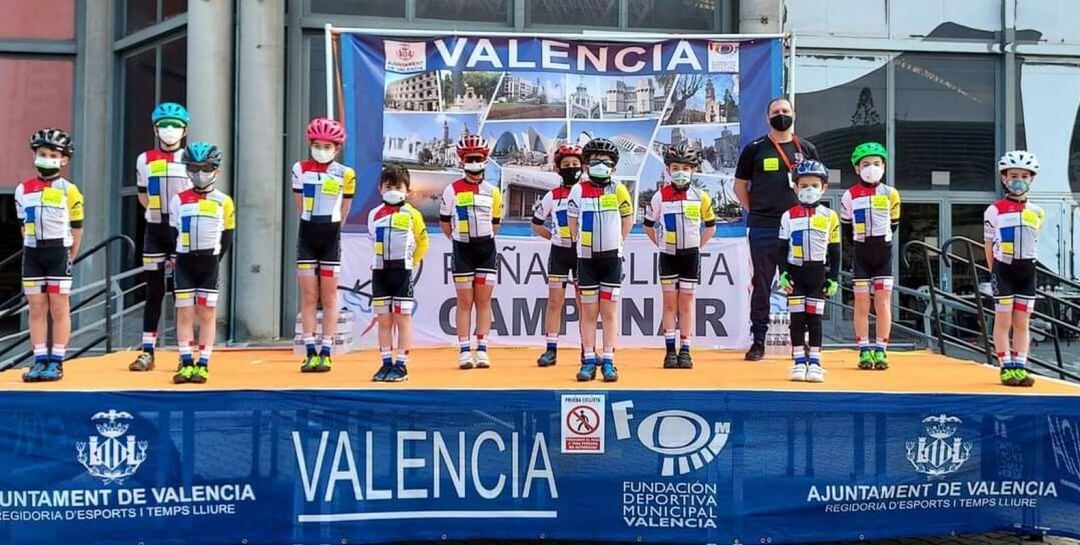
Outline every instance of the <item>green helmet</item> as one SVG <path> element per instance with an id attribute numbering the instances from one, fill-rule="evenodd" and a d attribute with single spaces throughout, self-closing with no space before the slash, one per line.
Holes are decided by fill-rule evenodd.
<path id="1" fill-rule="evenodd" d="M 887 160 L 888 156 L 886 148 L 878 142 L 864 142 L 856 147 L 852 153 L 851 160 L 854 167 L 865 157 L 872 156 L 880 156 L 883 160 Z"/>

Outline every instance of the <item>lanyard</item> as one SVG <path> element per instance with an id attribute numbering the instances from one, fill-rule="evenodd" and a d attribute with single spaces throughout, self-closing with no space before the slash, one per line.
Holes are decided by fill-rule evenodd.
<path id="1" fill-rule="evenodd" d="M 782 146 L 769 135 L 769 139 L 783 161 L 789 173 L 792 172 L 793 166 L 794 166 L 792 162 L 784 151 Z M 793 134 L 792 136 L 794 145 L 795 145 L 798 155 L 803 156 L 803 151 L 800 142 L 797 136 Z"/>

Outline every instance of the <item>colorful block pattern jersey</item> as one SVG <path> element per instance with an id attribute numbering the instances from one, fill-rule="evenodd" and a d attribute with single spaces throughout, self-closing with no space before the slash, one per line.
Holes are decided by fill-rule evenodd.
<path id="1" fill-rule="evenodd" d="M 171 226 L 178 231 L 176 250 L 178 254 L 203 253 L 216 255 L 220 254 L 222 236 L 224 232 L 235 228 L 235 210 L 233 200 L 226 194 L 216 189 L 206 193 L 201 193 L 192 189 L 180 193 L 173 198 L 170 208 L 176 212 L 169 216 Z"/>
<path id="2" fill-rule="evenodd" d="M 136 162 L 137 188 L 138 192 L 147 196 L 147 203 L 144 215 L 147 223 L 161 224 L 172 211 L 170 205 L 174 196 L 192 187 L 183 159 L 183 150 L 168 152 L 155 149 L 144 152 L 137 157 Z"/>
<path id="3" fill-rule="evenodd" d="M 374 242 L 373 270 L 380 270 L 392 265 L 411 270 L 419 264 L 427 250 L 429 245 L 428 235 L 422 214 L 414 207 L 408 203 L 398 206 L 383 204 L 378 206 L 368 214 L 368 232 Z"/>
<path id="4" fill-rule="evenodd" d="M 573 186 L 560 185 L 546 193 L 542 199 L 536 202 L 532 222 L 538 225 L 546 225 L 550 219 L 551 225 L 551 245 L 570 249 L 574 245 L 569 228 L 569 219 L 567 208 L 570 193 Z"/>
<path id="5" fill-rule="evenodd" d="M 643 223 L 647 227 L 656 227 L 659 246 L 662 253 L 673 255 L 693 250 L 700 250 L 702 227 L 712 227 L 715 223 L 715 215 L 709 194 L 700 188 L 691 186 L 681 190 L 671 184 L 667 184 L 654 194 Z"/>
<path id="6" fill-rule="evenodd" d="M 23 246 L 28 247 L 70 247 L 73 242 L 72 229 L 81 228 L 84 218 L 83 197 L 75 184 L 63 177 L 59 177 L 49 180 L 31 178 L 20 183 L 15 190 L 16 215 L 23 223 Z"/>
<path id="7" fill-rule="evenodd" d="M 1045 211 L 1039 206 L 1029 202 L 1022 202 L 1006 198 L 997 201 L 988 207 L 984 214 L 984 240 L 993 242 L 994 260 L 1004 263 L 1011 263 L 1015 260 L 1035 259 L 1038 254 L 1037 241 L 1039 233 L 1045 221 Z"/>
<path id="8" fill-rule="evenodd" d="M 836 212 L 823 205 L 808 207 L 801 204 L 791 208 L 782 215 L 779 236 L 780 240 L 789 240 L 787 262 L 795 266 L 802 266 L 809 263 L 826 263 L 829 244 L 840 244 L 840 219 Z"/>
<path id="9" fill-rule="evenodd" d="M 503 210 L 502 196 L 499 188 L 485 181 L 474 183 L 462 178 L 445 187 L 440 208 L 440 222 L 450 222 L 453 240 L 466 243 L 471 240 L 489 238 L 494 235 L 494 226 L 499 224 Z"/>
<path id="10" fill-rule="evenodd" d="M 633 203 L 629 192 L 623 184 L 614 181 L 602 186 L 586 181 L 575 185 L 569 194 L 567 208 L 569 217 L 578 219 L 577 253 L 579 258 L 610 257 L 622 256 L 623 245 L 622 232 L 622 219 L 633 215 Z"/>
<path id="11" fill-rule="evenodd" d="M 896 189 L 882 183 L 871 185 L 860 182 L 847 190 L 842 197 L 841 208 L 841 218 L 843 222 L 852 224 L 854 242 L 864 242 L 870 237 L 883 237 L 883 242 L 892 242 L 894 224 L 899 222 L 901 207 L 900 195 Z"/>
<path id="12" fill-rule="evenodd" d="M 355 170 L 335 161 L 323 164 L 311 159 L 297 162 L 293 165 L 291 173 L 291 183 L 293 192 L 302 196 L 301 220 L 316 223 L 338 223 L 342 221 L 342 205 L 344 199 L 351 199 L 355 193 Z"/>

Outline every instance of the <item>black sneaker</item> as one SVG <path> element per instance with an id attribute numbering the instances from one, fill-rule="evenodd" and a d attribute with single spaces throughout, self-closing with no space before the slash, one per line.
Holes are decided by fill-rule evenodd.
<path id="1" fill-rule="evenodd" d="M 693 367 L 693 363 L 691 355 L 688 350 L 684 350 L 679 353 L 677 357 L 677 368 L 682 369 L 690 369 Z"/>
<path id="2" fill-rule="evenodd" d="M 386 374 L 384 380 L 388 382 L 400 382 L 408 380 L 408 373 L 406 365 L 398 363 L 394 365 Z"/>
<path id="3" fill-rule="evenodd" d="M 386 381 L 388 372 L 392 369 L 392 364 L 383 363 L 378 371 L 373 375 L 372 380 L 378 382 Z"/>
<path id="4" fill-rule="evenodd" d="M 754 341 L 752 345 L 745 355 L 745 361 L 759 361 L 763 359 L 765 355 L 765 347 L 763 342 L 758 341 Z"/>
<path id="5" fill-rule="evenodd" d="M 555 350 L 548 349 L 537 359 L 537 363 L 539 367 L 547 367 L 556 365 L 557 359 L 557 354 Z"/>
<path id="6" fill-rule="evenodd" d="M 667 350 L 663 362 L 663 367 L 666 369 L 673 369 L 678 367 L 678 358 L 677 353 L 673 350 Z"/>

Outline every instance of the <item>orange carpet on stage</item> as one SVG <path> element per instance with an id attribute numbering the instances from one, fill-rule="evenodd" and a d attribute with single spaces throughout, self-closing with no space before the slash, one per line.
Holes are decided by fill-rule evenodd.
<path id="1" fill-rule="evenodd" d="M 579 352 L 573 349 L 560 350 L 560 364 L 549 368 L 536 367 L 537 350 L 515 349 L 491 349 L 492 369 L 457 370 L 457 349 L 415 349 L 409 365 L 410 381 L 394 384 L 370 382 L 370 377 L 378 368 L 379 356 L 376 351 L 362 351 L 335 357 L 333 371 L 321 374 L 300 374 L 299 357 L 286 350 L 218 350 L 214 353 L 209 383 L 202 385 L 174 385 L 171 381 L 178 360 L 174 352 L 159 351 L 156 371 L 137 373 L 126 370 L 136 353 L 130 351 L 66 362 L 64 380 L 57 383 L 22 383 L 20 371 L 0 374 L 0 388 L 10 390 L 210 390 L 417 388 L 421 389 L 703 389 L 835 391 L 922 393 L 977 393 L 1059 395 L 1080 395 L 1080 386 L 1040 377 L 1033 388 L 1002 387 L 994 368 L 925 352 L 891 352 L 889 371 L 861 371 L 856 368 L 857 352 L 848 350 L 825 352 L 826 381 L 818 385 L 788 381 L 789 359 L 777 357 L 754 363 L 744 361 L 740 352 L 696 350 L 693 370 L 662 369 L 662 351 L 641 349 L 620 351 L 616 357 L 621 380 L 613 385 L 599 380 L 582 384 L 574 380 Z"/>

